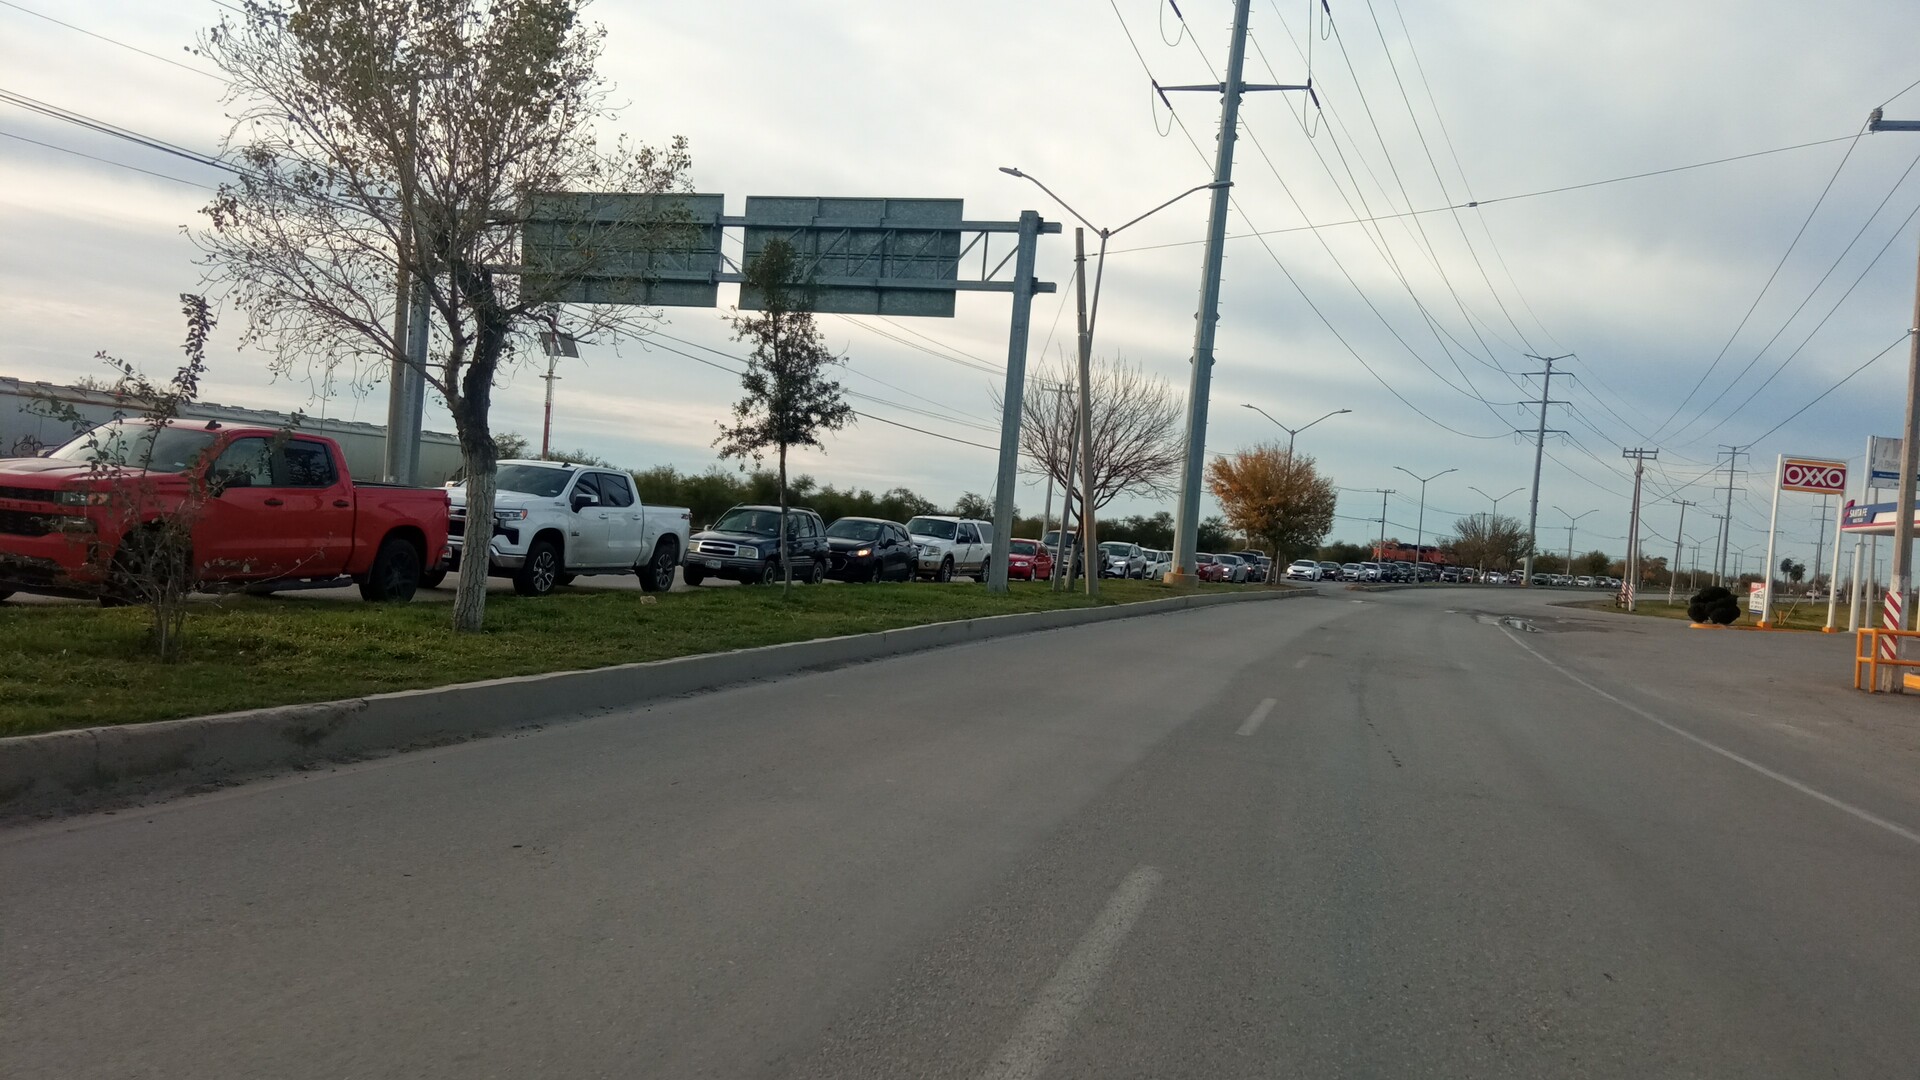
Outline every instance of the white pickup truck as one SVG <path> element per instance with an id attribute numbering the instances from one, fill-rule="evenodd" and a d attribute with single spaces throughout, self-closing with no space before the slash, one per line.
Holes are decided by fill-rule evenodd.
<path id="1" fill-rule="evenodd" d="M 493 531 L 487 563 L 490 576 L 510 577 L 520 595 L 542 596 L 582 575 L 634 573 L 646 592 L 670 590 L 682 553 L 687 549 L 690 510 L 680 507 L 643 506 L 629 475 L 621 471 L 534 460 L 503 460 L 497 465 Z M 451 570 L 462 564 L 467 516 L 465 485 L 449 483 Z"/>

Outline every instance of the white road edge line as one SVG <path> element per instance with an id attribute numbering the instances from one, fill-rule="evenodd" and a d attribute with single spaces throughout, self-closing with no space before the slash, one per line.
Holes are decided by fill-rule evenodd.
<path id="1" fill-rule="evenodd" d="M 1239 736 L 1251 736 L 1266 719 L 1276 704 L 1276 698 L 1265 698 L 1255 709 L 1237 731 Z"/>
<path id="2" fill-rule="evenodd" d="M 1521 648 L 1568 679 L 1607 700 L 1648 721 L 1768 778 L 1915 844 L 1920 844 L 1920 833 L 1827 794 L 1801 781 L 1781 773 L 1675 725 L 1599 687 L 1546 657 L 1522 641 L 1503 625 L 1500 630 Z"/>
<path id="3" fill-rule="evenodd" d="M 981 1080 L 1034 1080 L 1044 1072 L 1065 1041 L 1077 1016 L 1083 1011 L 1130 930 L 1164 877 L 1155 867 L 1143 866 L 1135 868 L 1118 886 L 1095 921 L 1041 991 L 1040 996 L 1024 1015 L 1019 1027 L 980 1075 Z"/>

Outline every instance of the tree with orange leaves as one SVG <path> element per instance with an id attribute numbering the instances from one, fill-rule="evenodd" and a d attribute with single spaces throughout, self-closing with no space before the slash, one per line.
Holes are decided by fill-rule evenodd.
<path id="1" fill-rule="evenodd" d="M 1331 479 L 1320 477 L 1310 456 L 1292 454 L 1277 444 L 1270 443 L 1215 458 L 1207 468 L 1208 489 L 1219 501 L 1232 528 L 1265 541 L 1276 569 L 1314 549 L 1331 528 L 1337 495 Z"/>

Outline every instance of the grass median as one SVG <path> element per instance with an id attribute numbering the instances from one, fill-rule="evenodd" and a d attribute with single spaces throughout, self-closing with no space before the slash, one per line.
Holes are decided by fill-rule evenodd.
<path id="1" fill-rule="evenodd" d="M 448 629 L 449 609 L 443 604 L 384 605 L 304 602 L 293 598 L 237 596 L 197 608 L 187 624 L 186 656 L 174 663 L 159 663 L 145 650 L 146 614 L 140 609 L 104 610 L 89 606 L 0 604 L 0 736 L 174 718 L 452 684 L 498 677 L 592 668 L 994 615 L 1089 606 L 1084 594 L 1057 594 L 1042 585 L 1016 583 L 1004 598 L 971 584 L 800 587 L 785 601 L 777 588 L 716 588 L 658 595 L 648 604 L 639 592 L 570 589 L 542 599 L 490 596 L 485 633 L 457 634 Z M 1103 582 L 1099 604 L 1128 603 L 1178 594 L 1159 582 Z"/>
<path id="2" fill-rule="evenodd" d="M 1775 605 L 1777 618 L 1772 625 L 1782 629 L 1817 631 L 1826 626 L 1827 608 L 1825 601 L 1813 602 L 1803 600 L 1797 603 L 1785 600 Z M 1664 600 L 1640 599 L 1634 612 L 1629 613 L 1618 607 L 1610 600 L 1584 602 L 1574 605 L 1595 610 L 1689 621 L 1687 602 L 1683 600 L 1670 604 Z M 1836 626 L 1844 630 L 1848 622 L 1849 614 L 1847 605 L 1843 603 L 1837 608 Z M 1752 626 L 1757 620 L 1756 615 L 1743 607 L 1737 626 Z"/>

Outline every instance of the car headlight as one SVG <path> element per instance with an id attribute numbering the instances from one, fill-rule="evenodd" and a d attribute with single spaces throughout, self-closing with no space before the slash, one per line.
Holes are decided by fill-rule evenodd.
<path id="1" fill-rule="evenodd" d="M 872 553 L 872 548 L 861 548 L 854 552 L 854 557 L 869 557 Z"/>
<path id="2" fill-rule="evenodd" d="M 493 514 L 496 521 L 504 522 L 521 521 L 528 517 L 528 511 L 524 509 L 512 509 L 510 510 L 495 510 Z"/>
<path id="3" fill-rule="evenodd" d="M 111 496 L 109 492 L 101 491 L 74 491 L 60 491 L 56 497 L 56 504 L 64 506 L 93 506 L 106 505 L 110 502 Z"/>

